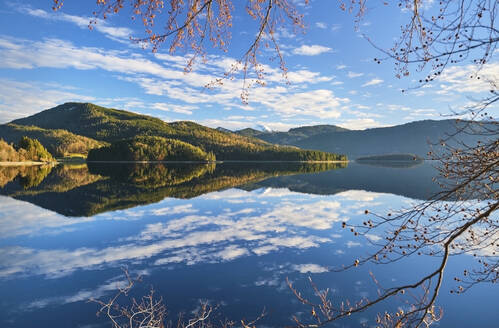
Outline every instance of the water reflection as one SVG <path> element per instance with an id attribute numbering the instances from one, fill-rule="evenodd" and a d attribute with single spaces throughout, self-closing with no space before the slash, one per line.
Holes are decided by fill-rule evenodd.
<path id="1" fill-rule="evenodd" d="M 127 220 L 127 215 L 153 219 L 155 222 L 142 225 L 137 233 L 123 238 L 116 244 L 100 248 L 88 246 L 71 249 L 35 249 L 23 247 L 7 247 L 0 249 L 0 277 L 27 275 L 45 275 L 49 277 L 67 275 L 75 270 L 94 268 L 104 265 L 117 267 L 124 262 L 151 259 L 153 265 L 164 265 L 170 263 L 184 263 L 190 265 L 198 263 L 215 263 L 233 260 L 242 256 L 255 255 L 264 255 L 284 248 L 305 249 L 319 246 L 324 243 L 332 242 L 335 236 L 314 234 L 310 231 L 329 231 L 337 221 L 349 221 L 348 212 L 352 205 L 348 193 L 344 198 L 346 203 L 319 198 L 315 199 L 303 199 L 301 194 L 278 189 L 278 195 L 271 192 L 255 193 L 225 191 L 220 193 L 203 196 L 198 200 L 222 204 L 232 204 L 218 209 L 217 213 L 187 204 L 173 206 L 161 203 L 156 206 L 136 212 L 119 212 L 120 220 Z M 236 205 L 228 200 L 240 199 L 242 202 Z M 268 202 L 273 196 L 275 204 L 263 203 Z"/>
<path id="2" fill-rule="evenodd" d="M 32 166 L 0 166 L 0 188 L 4 187 L 10 182 L 17 178 L 20 186 L 24 189 L 29 189 L 37 186 L 48 176 L 54 166 L 46 165 L 41 166 L 37 165 Z"/>
<path id="3" fill-rule="evenodd" d="M 67 216 L 80 217 L 159 202 L 166 197 L 188 199 L 212 192 L 237 187 L 248 191 L 264 187 L 283 188 L 303 193 L 329 195 L 348 190 L 363 190 L 396 194 L 417 199 L 426 199 L 439 191 L 438 186 L 432 181 L 435 171 L 429 164 L 411 168 L 394 168 L 363 166 L 355 164 L 329 163 L 305 164 L 291 163 L 241 164 L 157 165 L 141 164 L 129 165 L 99 164 L 72 166 L 0 167 L 1 194 L 31 203 Z"/>
<path id="4" fill-rule="evenodd" d="M 0 247 L 0 285 L 10 297 L 17 292 L 16 285 L 21 281 L 37 281 L 29 295 L 14 297 L 5 308 L 22 308 L 35 318 L 49 309 L 66 309 L 74 304 L 82 304 L 87 296 L 107 296 L 111 294 L 113 283 L 119 281 L 120 266 L 127 265 L 132 270 L 147 274 L 150 283 L 159 288 L 166 283 L 171 296 L 176 294 L 172 311 L 189 309 L 196 305 L 193 296 L 229 304 L 224 311 L 236 316 L 239 301 L 235 300 L 245 294 L 258 292 L 265 288 L 278 291 L 280 302 L 290 299 L 284 281 L 286 275 L 324 274 L 343 254 L 335 255 L 325 262 L 317 256 L 329 247 L 346 250 L 358 248 L 362 244 L 342 235 L 340 221 L 347 221 L 356 216 L 361 202 L 378 206 L 387 195 L 359 191 L 339 193 L 333 199 L 319 195 L 305 195 L 285 189 L 264 188 L 250 192 L 239 189 L 228 189 L 199 196 L 195 200 L 167 199 L 155 204 L 95 216 L 90 221 L 74 223 L 87 229 L 67 231 L 63 234 L 51 237 L 55 243 L 45 244 L 46 236 L 33 233 L 29 239 L 11 239 Z M 65 286 L 57 293 L 50 293 L 45 286 L 56 283 Z M 12 313 L 7 316 L 16 318 L 16 325 L 22 328 L 22 319 Z M 111 226 L 114 231 L 122 229 L 115 235 L 106 228 L 108 222 L 115 222 Z M 93 234 L 101 234 L 107 240 L 91 239 Z M 255 305 L 254 309 L 261 309 L 269 299 L 263 298 L 264 303 Z M 34 214 L 43 212 L 41 208 L 32 207 Z M 91 322 L 97 321 L 91 310 Z M 283 316 L 271 319 L 282 322 Z M 224 277 L 223 283 L 215 277 Z M 174 288 L 183 288 L 182 294 Z M 203 280 L 204 286 L 197 286 Z M 229 291 L 235 288 L 235 294 Z"/>
<path id="5" fill-rule="evenodd" d="M 329 272 L 330 268 L 352 263 L 354 259 L 370 250 L 370 241 L 378 241 L 382 236 L 373 234 L 362 240 L 341 228 L 341 222 L 362 222 L 365 208 L 379 212 L 410 205 L 415 197 L 400 197 L 405 194 L 425 197 L 431 184 L 430 168 L 423 166 L 406 169 L 380 168 L 352 164 L 347 167 L 315 166 L 241 165 L 227 164 L 223 165 L 157 166 L 55 166 L 38 185 L 26 188 L 22 185 L 20 172 L 2 171 L 6 177 L 0 200 L 0 287 L 4 295 L 0 312 L 0 325 L 7 327 L 31 327 L 35 321 L 43 326 L 94 326 L 108 323 L 95 316 L 96 306 L 84 302 L 89 297 L 108 297 L 121 280 L 119 267 L 126 265 L 132 273 L 142 272 L 147 282 L 139 294 L 153 285 L 166 300 L 171 314 L 196 308 L 199 298 L 222 304 L 223 313 L 233 319 L 256 316 L 265 305 L 271 314 L 262 324 L 269 326 L 290 325 L 289 316 L 304 309 L 294 301 L 284 281 L 288 277 L 299 287 L 304 286 L 310 274 L 321 288 L 331 288 L 334 297 L 357 299 L 362 296 L 376 295 L 376 287 L 370 284 L 369 271 L 373 270 L 381 281 L 400 281 L 420 275 L 432 259 L 418 258 L 396 266 L 365 267 L 339 274 Z M 490 325 L 493 304 L 481 304 L 478 299 L 491 297 L 492 290 L 478 290 L 478 294 L 462 301 L 442 296 L 448 314 L 443 324 L 450 326 L 465 322 L 469 303 L 474 304 L 472 311 L 483 316 L 482 326 Z M 358 327 L 360 319 L 373 326 L 373 311 L 360 318 L 342 322 L 343 327 Z M 405 191 L 397 185 L 405 183 Z"/>
<path id="6" fill-rule="evenodd" d="M 280 188 L 285 188 L 302 193 L 330 195 L 349 190 L 362 190 L 383 193 L 388 193 L 421 200 L 426 200 L 442 190 L 438 186 L 432 179 L 437 173 L 436 169 L 430 164 L 419 165 L 405 168 L 401 167 L 375 166 L 354 163 L 350 163 L 347 169 L 343 170 L 324 171 L 319 174 L 307 175 L 295 175 L 268 179 L 260 182 L 248 185 L 247 189 L 267 187 Z"/>

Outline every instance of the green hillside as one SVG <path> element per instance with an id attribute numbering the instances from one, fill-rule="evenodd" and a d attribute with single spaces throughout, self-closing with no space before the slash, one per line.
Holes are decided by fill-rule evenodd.
<path id="1" fill-rule="evenodd" d="M 91 150 L 87 159 L 89 161 L 177 161 L 214 161 L 216 157 L 211 153 L 206 153 L 198 147 L 192 145 L 178 140 L 159 137 L 145 136 L 140 136 L 131 139 L 127 139 L 116 142 L 109 146 Z"/>
<path id="2" fill-rule="evenodd" d="M 107 108 L 87 103 L 68 103 L 46 110 L 26 118 L 15 120 L 13 124 L 25 126 L 35 126 L 45 129 L 64 129 L 74 134 L 83 136 L 97 140 L 111 143 L 140 136 L 154 136 L 180 140 L 200 148 L 206 153 L 213 152 L 218 160 L 265 160 L 308 161 L 337 160 L 347 160 L 344 156 L 329 154 L 319 151 L 306 151 L 293 147 L 281 147 L 272 145 L 267 142 L 257 139 L 219 131 L 191 122 L 186 121 L 167 123 L 157 118 L 121 110 Z"/>
<path id="3" fill-rule="evenodd" d="M 256 145 L 269 145 L 265 142 L 260 140 L 253 140 L 243 137 L 235 137 L 227 134 L 192 122 L 184 121 L 167 123 L 158 118 L 134 113 L 127 111 L 107 108 L 88 103 L 66 103 L 56 107 L 46 110 L 31 116 L 13 121 L 12 123 L 25 126 L 32 125 L 47 129 L 64 129 L 76 134 L 103 141 L 111 142 L 142 135 L 159 136 L 177 139 L 189 139 L 193 145 L 195 140 L 206 144 L 212 143 L 224 146 L 228 146 L 243 143 L 248 143 Z M 201 141 L 197 138 L 210 139 Z"/>
<path id="4" fill-rule="evenodd" d="M 74 134 L 62 129 L 45 129 L 32 125 L 2 124 L 4 125 L 0 125 L 0 137 L 6 141 L 12 143 L 17 143 L 24 136 L 39 140 L 53 156 L 62 157 L 68 154 L 81 154 L 86 155 L 90 149 L 97 148 L 107 144 L 105 142 L 101 142 L 82 136 Z"/>

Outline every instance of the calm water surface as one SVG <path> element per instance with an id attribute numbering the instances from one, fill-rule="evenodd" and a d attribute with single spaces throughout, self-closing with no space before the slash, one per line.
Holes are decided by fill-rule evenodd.
<path id="1" fill-rule="evenodd" d="M 164 298 L 172 319 L 180 312 L 190 313 L 202 300 L 219 305 L 220 315 L 234 320 L 255 318 L 265 307 L 268 314 L 260 321 L 263 326 L 283 326 L 292 324 L 291 315 L 306 317 L 309 310 L 296 301 L 285 282 L 287 277 L 307 295 L 311 292 L 306 282 L 310 275 L 320 288 L 330 288 L 334 300 L 376 296 L 376 289 L 368 275 L 370 269 L 384 286 L 411 281 L 434 268 L 436 259 L 417 257 L 390 266 L 367 266 L 334 274 L 329 269 L 353 262 L 355 258 L 373 250 L 368 241 L 341 228 L 341 221 L 358 222 L 364 218 L 364 209 L 381 213 L 408 206 L 439 191 L 431 179 L 435 172 L 429 164 L 411 167 L 393 168 L 362 165 L 328 165 L 272 164 L 164 165 L 94 165 L 18 168 L 0 168 L 0 327 L 110 327 L 104 317 L 96 317 L 97 305 L 86 301 L 91 297 L 104 299 L 112 296 L 118 283 L 123 280 L 121 268 L 125 265 L 132 274 L 142 273 L 143 281 L 133 289 L 135 295 L 145 294 L 153 286 L 157 294 Z M 445 312 L 439 327 L 497 327 L 499 320 L 497 304 L 498 289 L 494 286 L 477 286 L 464 295 L 450 295 L 448 290 L 454 286 L 452 273 L 473 262 L 468 255 L 451 259 L 438 302 Z M 395 309 L 400 305 L 395 300 L 383 306 L 337 322 L 336 327 L 373 327 L 377 311 Z"/>

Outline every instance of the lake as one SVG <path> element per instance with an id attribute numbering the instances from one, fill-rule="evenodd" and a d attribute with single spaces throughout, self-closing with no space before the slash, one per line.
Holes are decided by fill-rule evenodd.
<path id="1" fill-rule="evenodd" d="M 132 289 L 133 296 L 145 295 L 153 286 L 156 295 L 163 297 L 172 321 L 181 311 L 188 316 L 203 301 L 218 307 L 213 319 L 250 320 L 257 317 L 265 308 L 266 314 L 259 322 L 258 326 L 277 327 L 293 325 L 292 315 L 306 319 L 310 312 L 293 295 L 286 283 L 286 277 L 307 296 L 314 294 L 308 282 L 309 275 L 320 289 L 329 288 L 331 297 L 336 300 L 376 297 L 377 288 L 369 275 L 370 270 L 384 287 L 414 281 L 435 267 L 437 260 L 426 256 L 412 257 L 390 265 L 367 265 L 338 272 L 331 269 L 351 264 L 357 258 L 375 250 L 370 241 L 378 241 L 381 236 L 355 237 L 341 222 L 358 223 L 365 219 L 365 210 L 381 214 L 408 207 L 440 191 L 432 179 L 436 172 L 429 163 L 401 168 L 355 164 L 245 163 L 223 163 L 206 165 L 186 164 L 131 165 L 103 164 L 81 165 L 61 165 L 54 167 L 0 167 L 0 327 L 111 327 L 104 316 L 97 317 L 98 304 L 88 302 L 88 298 L 108 299 L 114 295 L 117 285 L 124 280 L 123 267 L 133 276 L 140 274 L 143 280 Z M 438 325 L 442 327 L 497 327 L 499 316 L 497 309 L 497 286 L 478 285 L 462 295 L 449 294 L 449 290 L 454 287 L 453 274 L 475 263 L 470 255 L 461 255 L 450 259 L 437 304 L 443 308 L 444 316 Z M 399 308 L 396 298 L 387 303 L 336 322 L 333 327 L 374 327 L 376 313 Z"/>

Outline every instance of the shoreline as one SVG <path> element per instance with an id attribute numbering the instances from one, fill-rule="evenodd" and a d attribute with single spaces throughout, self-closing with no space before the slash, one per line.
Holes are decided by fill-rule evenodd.
<path id="1" fill-rule="evenodd" d="M 224 160 L 208 162 L 204 161 L 82 161 L 81 163 L 78 161 L 73 162 L 71 161 L 66 161 L 62 160 L 64 161 L 46 162 L 26 161 L 22 162 L 0 162 L 0 166 L 36 166 L 47 165 L 70 164 L 77 162 L 80 164 L 92 163 L 121 164 L 132 164 L 136 163 L 143 164 L 163 164 L 161 163 L 170 164 L 215 164 L 228 163 L 232 164 L 259 163 L 307 163 L 311 164 L 322 163 L 348 163 L 353 162 L 349 160 L 345 161 L 296 161 L 274 160 Z"/>
<path id="2" fill-rule="evenodd" d="M 58 164 L 61 162 L 40 162 L 30 161 L 26 161 L 24 162 L 0 162 L 0 166 L 28 166 L 47 165 Z"/>
<path id="3" fill-rule="evenodd" d="M 270 160 L 222 160 L 218 161 L 212 161 L 211 162 L 205 161 L 86 161 L 86 163 L 107 163 L 130 164 L 136 163 L 145 164 L 152 164 L 171 163 L 175 164 L 175 163 L 198 164 L 205 164 L 236 163 L 308 163 L 312 164 L 317 163 L 349 163 L 349 160 L 345 161 L 290 161 L 278 160 L 274 161 Z"/>

